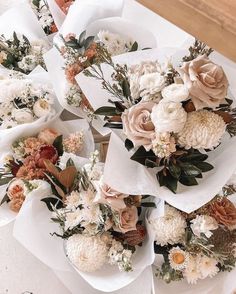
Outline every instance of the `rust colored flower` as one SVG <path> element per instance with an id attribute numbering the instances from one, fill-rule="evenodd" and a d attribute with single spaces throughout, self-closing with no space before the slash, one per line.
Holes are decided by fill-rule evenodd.
<path id="1" fill-rule="evenodd" d="M 69 8 L 74 1 L 75 0 L 56 0 L 56 2 L 62 11 L 66 14 L 68 13 Z"/>
<path id="2" fill-rule="evenodd" d="M 131 246 L 135 246 L 140 244 L 145 240 L 146 234 L 146 230 L 144 226 L 138 224 L 136 228 L 138 229 L 131 231 L 125 233 L 124 235 L 124 239 L 127 243 L 127 244 Z"/>
<path id="3" fill-rule="evenodd" d="M 56 23 L 53 23 L 50 28 L 50 30 L 52 33 L 56 33 L 58 30 L 56 25 L 54 24 Z"/>
<path id="4" fill-rule="evenodd" d="M 84 68 L 81 66 L 80 62 L 76 63 L 75 63 L 67 67 L 65 71 L 66 77 L 68 81 L 69 82 L 73 84 L 76 84 L 75 76 L 81 72 L 82 72 Z"/>
<path id="5" fill-rule="evenodd" d="M 236 208 L 234 204 L 231 201 L 224 197 L 224 198 L 221 199 L 214 202 L 210 204 L 210 215 L 214 218 L 215 218 L 217 222 L 224 225 L 230 229 L 234 229 L 236 226 Z"/>
<path id="6" fill-rule="evenodd" d="M 90 60 L 94 58 L 97 52 L 97 45 L 94 41 L 94 44 L 93 42 L 87 50 L 86 50 L 84 55 Z"/>
<path id="7" fill-rule="evenodd" d="M 41 168 L 46 168 L 44 162 L 45 159 L 49 160 L 54 164 L 57 162 L 58 158 L 58 153 L 56 149 L 56 148 L 51 145 L 43 145 L 34 155 L 34 159 L 36 166 L 36 167 Z"/>

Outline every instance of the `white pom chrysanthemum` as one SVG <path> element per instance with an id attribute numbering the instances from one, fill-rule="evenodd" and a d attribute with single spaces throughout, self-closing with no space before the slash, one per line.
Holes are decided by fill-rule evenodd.
<path id="1" fill-rule="evenodd" d="M 186 279 L 189 284 L 196 284 L 198 280 L 202 278 L 202 275 L 199 266 L 199 260 L 200 256 L 197 255 L 197 256 L 190 255 L 189 258 L 188 264 L 183 273 L 183 275 Z"/>
<path id="2" fill-rule="evenodd" d="M 210 231 L 215 230 L 218 228 L 218 224 L 216 220 L 212 217 L 207 215 L 197 215 L 192 221 L 191 219 L 191 224 L 190 226 L 194 234 L 200 238 L 201 236 L 201 234 L 203 234 L 208 238 L 210 238 L 211 237 L 213 233 Z"/>
<path id="3" fill-rule="evenodd" d="M 99 235 L 91 237 L 87 237 L 81 234 L 77 234 L 69 238 L 66 244 L 67 255 L 71 262 L 75 265 L 78 270 L 85 272 L 93 272 L 101 268 L 107 261 L 108 257 L 109 247 L 103 238 Z"/>
<path id="4" fill-rule="evenodd" d="M 213 277 L 219 272 L 219 268 L 217 267 L 218 261 L 216 259 L 208 257 L 204 255 L 199 258 L 199 269 L 201 273 L 202 277 L 202 279 L 204 279 L 208 277 L 212 278 Z"/>
<path id="5" fill-rule="evenodd" d="M 201 111 L 196 111 L 188 113 L 186 124 L 180 133 L 178 133 L 178 143 L 183 147 L 187 149 L 193 148 L 198 149 L 202 148 L 207 149 L 212 149 L 219 144 L 222 137 L 225 132 L 226 125 L 222 117 L 212 112 L 205 110 L 199 110 Z"/>
<path id="6" fill-rule="evenodd" d="M 186 222 L 185 218 L 183 217 L 179 211 L 174 208 L 167 205 L 165 207 L 165 215 L 162 217 L 150 219 L 149 221 L 155 234 L 155 239 L 156 243 L 162 246 L 164 246 L 168 244 L 175 244 L 181 242 L 182 239 L 184 234 L 185 234 Z"/>

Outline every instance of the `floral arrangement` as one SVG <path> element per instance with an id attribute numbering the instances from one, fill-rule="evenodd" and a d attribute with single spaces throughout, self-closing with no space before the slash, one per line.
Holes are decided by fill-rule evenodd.
<path id="1" fill-rule="evenodd" d="M 57 4 L 64 13 L 65 14 L 67 14 L 69 9 L 72 4 L 73 4 L 74 0 L 55 0 Z"/>
<path id="2" fill-rule="evenodd" d="M 103 165 L 98 162 L 98 152 L 94 152 L 91 157 L 90 162 L 79 169 L 74 167 L 72 159 L 68 159 L 65 170 L 61 171 L 70 173 L 68 176 L 71 180 L 63 199 L 58 198 L 55 206 L 47 204 L 49 209 L 53 211 L 53 215 L 52 220 L 60 225 L 60 233 L 56 232 L 55 235 L 65 240 L 65 248 L 66 254 L 71 262 L 79 271 L 86 272 L 91 272 L 98 271 L 104 264 L 117 265 L 120 271 L 132 272 L 132 258 L 135 252 L 145 239 L 146 231 L 141 219 L 142 207 L 154 206 L 152 202 L 142 202 L 145 197 L 123 194 L 113 189 L 104 183 L 102 175 L 103 173 Z M 53 181 L 60 180 L 58 175 L 59 171 L 51 162 L 48 168 L 49 172 L 53 177 Z"/>
<path id="3" fill-rule="evenodd" d="M 14 32 L 11 38 L 8 39 L 3 35 L 0 36 L 0 64 L 9 69 L 15 70 L 23 73 L 28 74 L 37 66 L 40 65 L 45 68 L 44 60 L 43 59 L 43 55 L 48 49 L 48 45 L 43 39 L 32 41 L 30 42 L 26 36 Z"/>
<path id="4" fill-rule="evenodd" d="M 163 65 L 156 61 L 144 61 L 139 64 L 128 66 L 114 63 L 108 51 L 102 47 L 96 54 L 114 71 L 111 75 L 113 83 L 106 80 L 101 66 L 93 65 L 84 70 L 84 74 L 100 81 L 103 89 L 107 90 L 114 99 L 107 101 L 113 106 L 105 106 L 95 110 L 95 115 L 104 115 L 106 122 L 105 127 L 122 129 L 126 138 L 125 143 L 126 149 L 134 151 L 131 159 L 149 168 L 157 168 L 156 176 L 160 186 L 165 186 L 176 194 L 178 183 L 188 186 L 198 185 L 197 179 L 202 178 L 204 173 L 213 169 L 212 165 L 207 162 L 208 152 L 218 147 L 227 133 L 231 136 L 235 136 L 236 116 L 236 109 L 231 106 L 233 102 L 227 95 L 229 83 L 222 67 L 212 62 L 209 56 L 213 50 L 196 40 L 194 45 L 189 48 L 190 55 L 184 57 L 180 65 L 176 67 L 170 63 Z"/>
<path id="5" fill-rule="evenodd" d="M 46 35 L 49 35 L 57 32 L 57 28 L 54 22 L 54 20 L 50 12 L 48 4 L 46 0 L 29 0 L 29 2 L 33 10 L 37 16 L 40 24 L 44 31 Z"/>
<path id="6" fill-rule="evenodd" d="M 0 80 L 0 86 L 1 90 L 0 97 L 0 129 L 7 129 L 15 126 L 20 124 L 29 123 L 34 121 L 41 117 L 55 114 L 54 103 L 55 98 L 53 92 L 48 86 L 30 79 L 17 77 L 13 75 L 13 77 Z"/>
<path id="7" fill-rule="evenodd" d="M 213 277 L 221 272 L 234 270 L 236 263 L 236 206 L 227 197 L 236 192 L 235 186 L 231 185 L 223 187 L 223 193 L 216 196 L 212 201 L 191 214 L 186 214 L 166 204 L 164 216 L 152 215 L 149 220 L 155 236 L 155 243 L 154 248 L 156 254 L 163 256 L 163 263 L 157 268 L 157 276 L 168 283 L 181 280 L 186 279 L 189 284 L 195 284 L 199 280 Z"/>
<path id="8" fill-rule="evenodd" d="M 7 202 L 11 210 L 15 212 L 19 211 L 28 193 L 37 188 L 37 180 L 41 180 L 48 181 L 53 186 L 54 184 L 47 175 L 47 167 L 46 162 L 51 162 L 52 164 L 56 164 L 61 156 L 66 152 L 76 154 L 80 153 L 83 147 L 83 132 L 73 133 L 64 138 L 61 134 L 54 129 L 48 128 L 41 130 L 36 136 L 22 137 L 13 142 L 12 147 L 12 152 L 5 156 L 3 166 L 0 171 L 0 185 L 4 185 L 8 184 L 5 197 L 2 199 L 1 204 Z"/>
<path id="9" fill-rule="evenodd" d="M 66 99 L 68 104 L 76 107 L 80 107 L 89 113 L 91 113 L 91 107 L 86 98 L 83 94 L 80 88 L 76 82 L 75 77 L 86 68 L 90 66 L 95 63 L 98 64 L 102 63 L 103 61 L 97 53 L 97 52 L 103 48 L 105 48 L 109 53 L 112 56 L 118 55 L 130 51 L 136 51 L 139 45 L 130 38 L 125 37 L 106 31 L 101 31 L 95 36 L 90 36 L 86 38 L 86 33 L 85 31 L 80 35 L 78 39 L 75 34 L 68 34 L 65 38 L 61 36 L 64 45 L 59 49 L 64 60 L 64 65 L 66 78 L 69 84 L 68 89 L 66 93 Z"/>

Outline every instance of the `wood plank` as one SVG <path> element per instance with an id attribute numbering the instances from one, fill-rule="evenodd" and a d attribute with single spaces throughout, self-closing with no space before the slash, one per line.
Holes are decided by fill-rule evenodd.
<path id="1" fill-rule="evenodd" d="M 137 0 L 137 1 L 166 19 L 202 41 L 222 54 L 236 62 L 236 0 L 159 0 Z"/>

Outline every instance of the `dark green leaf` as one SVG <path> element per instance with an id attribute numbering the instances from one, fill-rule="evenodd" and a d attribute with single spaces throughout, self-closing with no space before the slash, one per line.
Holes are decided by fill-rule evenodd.
<path id="1" fill-rule="evenodd" d="M 201 175 L 201 170 L 194 165 L 190 163 L 186 162 L 187 163 L 181 163 L 180 165 L 181 169 L 186 176 L 191 177 L 195 177 L 199 175 L 200 173 Z"/>
<path id="2" fill-rule="evenodd" d="M 198 168 L 203 172 L 207 172 L 213 169 L 215 167 L 210 164 L 206 162 L 194 162 L 194 165 Z"/>
<path id="3" fill-rule="evenodd" d="M 158 167 L 158 164 L 155 162 L 149 159 L 146 159 L 145 162 L 145 166 L 149 168 L 153 168 Z"/>
<path id="4" fill-rule="evenodd" d="M 144 202 L 140 204 L 142 205 L 140 206 L 145 207 L 156 208 L 156 204 L 152 202 Z"/>
<path id="5" fill-rule="evenodd" d="M 3 203 L 7 202 L 11 201 L 10 200 L 7 194 L 5 194 L 0 203 L 0 207 Z"/>
<path id="6" fill-rule="evenodd" d="M 116 108 L 120 114 L 121 113 L 125 111 L 124 110 L 127 108 L 120 102 L 118 101 L 114 101 L 116 102 L 112 102 L 115 104 Z"/>
<path id="7" fill-rule="evenodd" d="M 150 197 L 152 196 L 150 195 L 142 195 L 142 200 L 145 199 L 149 198 Z"/>
<path id="8" fill-rule="evenodd" d="M 174 178 L 167 169 L 166 171 L 166 175 L 164 174 L 163 170 L 157 173 L 157 178 L 159 182 L 160 186 L 164 186 L 166 187 L 174 193 L 176 193 L 177 189 L 177 187 L 178 179 Z"/>
<path id="9" fill-rule="evenodd" d="M 232 99 L 226 98 L 225 99 L 230 107 L 231 104 L 232 106 L 233 100 Z"/>
<path id="10" fill-rule="evenodd" d="M 182 176 L 179 178 L 179 182 L 184 185 L 187 186 L 189 186 L 198 185 L 198 184 L 197 180 L 193 177 L 188 177 Z"/>
<path id="11" fill-rule="evenodd" d="M 129 52 L 133 52 L 138 50 L 138 43 L 135 41 L 132 46 L 130 50 L 129 51 Z"/>
<path id="12" fill-rule="evenodd" d="M 54 140 L 53 145 L 57 150 L 59 156 L 60 156 L 62 155 L 64 150 L 63 147 L 63 136 L 61 135 L 59 136 Z"/>
<path id="13" fill-rule="evenodd" d="M 40 200 L 45 203 L 47 207 L 50 211 L 53 211 L 52 206 L 53 206 L 57 209 L 59 209 L 63 207 L 63 203 L 60 199 L 52 197 L 47 197 L 49 198 L 44 198 Z"/>
<path id="14" fill-rule="evenodd" d="M 112 116 L 115 116 L 119 114 L 120 113 L 117 109 L 116 107 L 108 106 L 103 106 L 105 107 L 101 107 L 97 109 L 94 113 L 96 115 Z"/>
<path id="15" fill-rule="evenodd" d="M 130 90 L 130 86 L 128 80 L 124 79 L 121 84 L 123 92 L 123 94 L 126 98 L 130 97 L 131 93 Z"/>
<path id="16" fill-rule="evenodd" d="M 169 169 L 170 174 L 174 177 L 174 178 L 179 179 L 179 178 L 181 174 L 181 170 L 180 166 L 177 165 L 173 163 L 170 163 L 168 167 Z"/>
<path id="17" fill-rule="evenodd" d="M 140 146 L 136 152 L 135 152 L 131 158 L 133 160 L 138 162 L 143 165 L 145 165 L 147 159 L 148 159 L 155 162 L 157 157 L 156 156 L 153 152 L 154 151 L 146 151 L 144 147 L 142 145 L 141 148 Z"/>
<path id="18" fill-rule="evenodd" d="M 17 48 L 19 46 L 20 42 L 17 36 L 16 32 L 14 32 L 13 35 L 13 43 Z"/>
<path id="19" fill-rule="evenodd" d="M 194 154 L 189 154 L 185 156 L 181 157 L 180 161 L 181 160 L 183 162 L 198 161 L 205 161 L 208 157 L 208 155 L 207 154 L 197 153 L 192 153 Z"/>
<path id="20" fill-rule="evenodd" d="M 128 151 L 129 151 L 134 148 L 134 146 L 131 140 L 127 139 L 125 141 L 125 146 Z"/>

